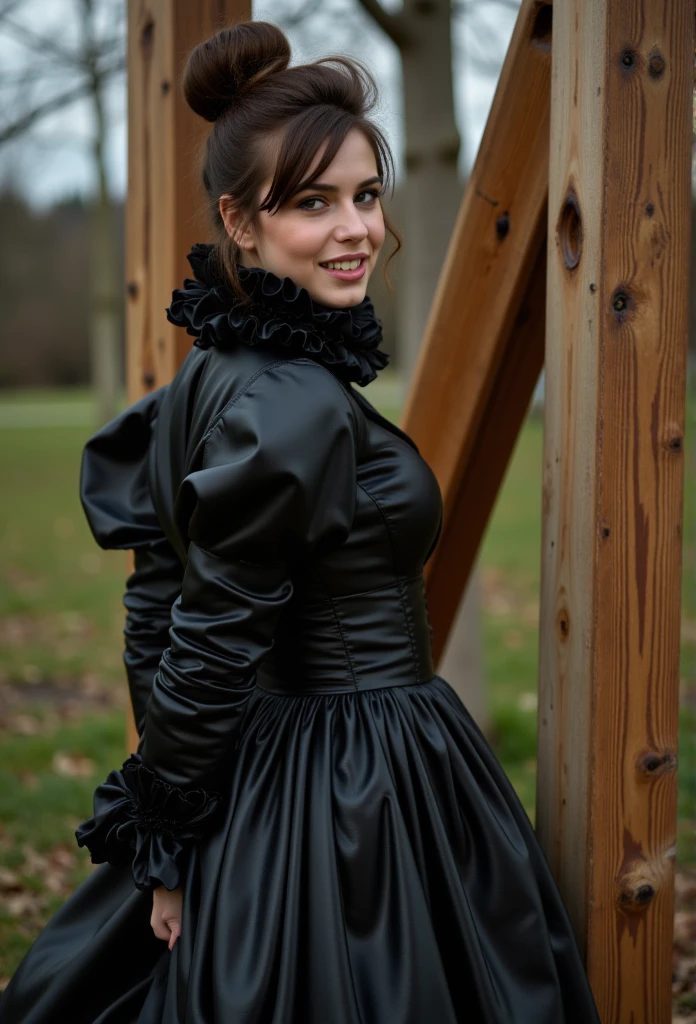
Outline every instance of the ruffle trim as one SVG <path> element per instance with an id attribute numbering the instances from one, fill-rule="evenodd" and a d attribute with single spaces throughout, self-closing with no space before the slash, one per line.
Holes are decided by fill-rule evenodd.
<path id="1" fill-rule="evenodd" d="M 228 288 L 216 266 L 213 244 L 196 243 L 187 256 L 196 279 L 185 278 L 183 288 L 175 290 L 167 314 L 169 322 L 186 328 L 187 332 L 196 338 L 194 345 L 205 349 L 214 345 L 222 349 L 232 347 L 239 342 L 252 347 L 262 343 L 276 345 L 287 351 L 289 357 L 305 355 L 322 363 L 343 379 L 364 386 L 374 380 L 378 371 L 389 363 L 389 355 L 378 348 L 382 338 L 381 324 L 368 297 L 356 306 L 338 309 L 324 306 L 313 300 L 306 289 L 296 285 L 288 276 L 282 279 L 264 269 L 239 266 L 239 277 L 250 301 L 241 300 Z"/>
<path id="2" fill-rule="evenodd" d="M 131 863 L 135 887 L 142 890 L 165 886 L 169 891 L 181 885 L 188 842 L 201 838 L 205 830 L 204 826 L 219 804 L 219 794 L 198 789 L 186 791 L 165 782 L 144 765 L 140 754 L 133 754 L 124 762 L 121 770 L 113 770 L 94 793 L 94 815 L 79 826 L 75 833 L 77 844 L 90 850 L 92 863 L 98 864 L 107 862 L 118 867 Z"/>

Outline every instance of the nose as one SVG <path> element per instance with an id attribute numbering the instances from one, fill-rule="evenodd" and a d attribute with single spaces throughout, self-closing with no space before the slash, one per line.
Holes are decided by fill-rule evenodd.
<path id="1" fill-rule="evenodd" d="M 351 199 L 345 206 L 341 206 L 338 218 L 338 222 L 334 232 L 334 235 L 337 241 L 344 241 L 353 240 L 360 241 L 367 237 L 368 233 L 368 228 L 360 212 Z"/>

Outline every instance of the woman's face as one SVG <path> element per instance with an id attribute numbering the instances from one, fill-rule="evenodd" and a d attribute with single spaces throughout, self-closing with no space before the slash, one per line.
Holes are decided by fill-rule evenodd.
<path id="1" fill-rule="evenodd" d="M 367 139 L 361 131 L 353 129 L 348 134 L 333 160 L 321 176 L 321 181 L 315 182 L 288 200 L 274 214 L 260 210 L 247 230 L 239 239 L 242 265 L 262 267 L 281 278 L 289 277 L 298 285 L 306 288 L 313 299 L 329 307 L 340 308 L 358 304 L 364 299 L 368 283 L 385 237 L 384 219 L 379 195 L 382 183 L 378 175 L 375 156 Z M 221 200 L 220 208 L 229 234 L 234 234 L 234 214 L 224 211 Z M 269 179 L 260 189 L 259 204 L 272 185 Z M 312 166 L 317 166 L 321 155 L 320 150 Z M 348 269 L 334 265 L 351 263 Z"/>

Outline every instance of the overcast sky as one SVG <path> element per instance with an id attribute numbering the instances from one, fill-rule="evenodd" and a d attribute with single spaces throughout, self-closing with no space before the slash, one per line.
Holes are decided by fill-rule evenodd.
<path id="1" fill-rule="evenodd" d="M 34 206 L 44 207 L 63 197 L 88 194 L 94 187 L 93 174 L 88 148 L 92 123 L 88 104 L 82 100 L 65 110 L 45 118 L 31 133 L 30 137 L 0 149 L 0 181 L 12 180 Z M 378 116 L 398 155 L 403 139 L 399 53 L 353 0 L 331 0 L 334 11 L 329 19 L 324 13 L 316 13 L 302 30 L 289 31 L 295 62 L 310 60 L 328 52 L 351 52 L 365 61 L 373 70 L 380 86 L 382 101 Z M 470 58 L 475 52 L 501 66 L 514 24 L 515 14 L 496 3 L 481 0 L 474 15 L 454 20 L 454 61 L 457 115 L 465 146 L 462 156 L 462 170 L 472 162 L 481 137 L 496 84 L 496 74 L 483 75 L 472 68 Z M 77 0 L 22 0 L 12 13 L 13 21 L 66 46 L 76 41 L 79 28 L 74 15 Z M 126 186 L 126 84 L 124 74 L 109 89 L 107 100 L 109 126 L 108 161 L 111 187 L 115 195 L 123 197 Z M 15 39 L 0 31 L 0 76 L 27 69 L 26 49 Z M 253 17 L 276 21 L 280 11 L 299 6 L 301 0 L 255 0 Z M 108 31 L 121 0 L 101 0 L 106 21 L 102 27 Z M 39 86 L 30 82 L 26 85 L 36 99 L 59 86 L 60 79 Z M 383 6 L 398 8 L 400 0 L 388 0 Z M 349 42 L 342 47 L 336 43 L 341 36 Z M 12 115 L 6 109 L 2 121 Z M 42 61 L 42 72 L 50 63 Z M 350 26 L 344 34 L 341 27 Z"/>

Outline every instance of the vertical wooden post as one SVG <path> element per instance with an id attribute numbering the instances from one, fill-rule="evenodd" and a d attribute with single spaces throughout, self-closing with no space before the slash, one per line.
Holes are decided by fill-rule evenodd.
<path id="1" fill-rule="evenodd" d="M 187 106 L 180 89 L 180 74 L 189 51 L 224 25 L 251 19 L 251 0 L 128 0 L 128 191 L 126 213 L 127 351 L 127 396 L 131 402 L 172 379 L 192 340 L 167 322 L 165 312 L 173 291 L 191 271 L 185 258 L 193 242 L 209 240 L 210 230 L 203 191 L 199 181 L 197 155 L 208 128 Z M 128 749 L 135 750 L 137 737 L 131 715 L 128 730 Z"/>
<path id="2" fill-rule="evenodd" d="M 560 884 L 582 945 L 603 1024 L 668 1024 L 670 1013 L 678 703 L 691 143 L 692 13 L 691 0 L 557 0 L 554 4 L 546 321 L 546 395 L 543 496 L 538 793 L 538 832 Z"/>

